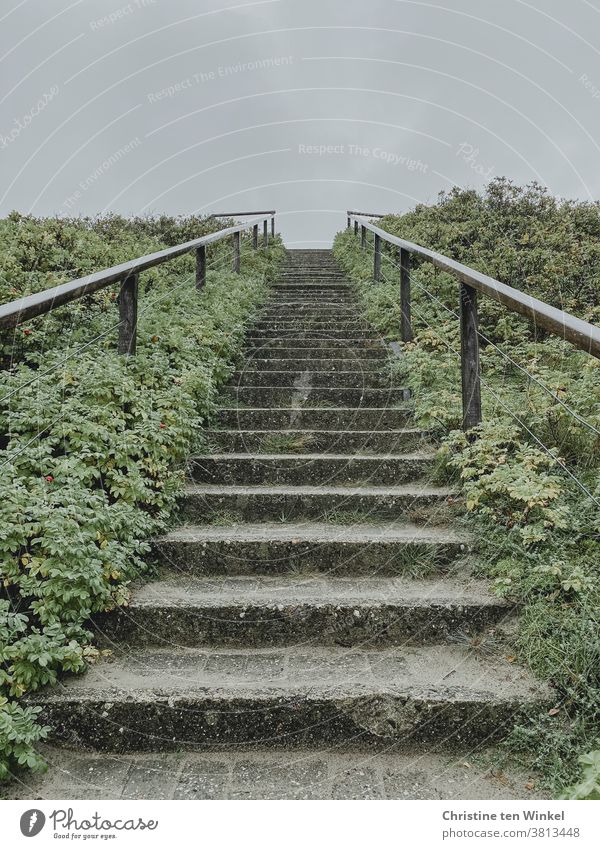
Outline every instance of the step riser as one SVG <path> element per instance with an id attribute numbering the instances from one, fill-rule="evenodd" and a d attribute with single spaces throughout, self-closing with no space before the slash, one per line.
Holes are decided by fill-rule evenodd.
<path id="1" fill-rule="evenodd" d="M 378 457 L 355 459 L 348 458 L 307 460 L 301 456 L 297 458 L 257 459 L 218 459 L 206 458 L 192 462 L 189 472 L 192 480 L 202 483 L 241 485 L 297 485 L 344 484 L 397 485 L 420 479 L 431 473 L 433 466 L 431 459 L 382 459 Z"/>
<path id="2" fill-rule="evenodd" d="M 269 408 L 279 406 L 290 406 L 295 400 L 307 406 L 318 404 L 353 408 L 366 407 L 380 408 L 387 405 L 400 404 L 409 399 L 409 390 L 400 388 L 394 389 L 382 389 L 372 388 L 368 389 L 344 388 L 335 389 L 322 387 L 295 390 L 287 387 L 227 387 L 222 396 L 224 401 L 230 401 L 234 406 L 236 401 L 251 407 Z"/>
<path id="3" fill-rule="evenodd" d="M 288 371 L 302 373 L 306 371 L 317 372 L 328 372 L 330 381 L 333 375 L 340 372 L 358 372 L 365 370 L 375 372 L 390 371 L 388 361 L 384 358 L 382 363 L 379 358 L 363 358 L 356 355 L 342 358 L 338 357 L 331 358 L 309 357 L 298 359 L 298 351 L 295 351 L 295 358 L 265 357 L 260 353 L 255 356 L 248 356 L 243 363 L 243 374 L 254 373 Z"/>
<path id="4" fill-rule="evenodd" d="M 280 282 L 273 285 L 270 289 L 277 294 L 289 294 L 300 293 L 303 297 L 307 294 L 325 293 L 336 298 L 338 292 L 351 295 L 352 291 L 348 285 L 342 282 L 312 282 L 307 281 L 294 283 Z"/>
<path id="5" fill-rule="evenodd" d="M 300 541 L 209 541 L 202 543 L 165 539 L 155 541 L 153 548 L 156 555 L 171 568 L 197 576 L 238 575 L 316 574 L 325 573 L 329 576 L 375 576 L 429 575 L 444 571 L 457 558 L 465 553 L 464 545 L 456 542 L 439 543 L 410 541 L 400 543 L 373 541 L 366 543 L 350 543 L 342 541 L 311 543 Z"/>
<path id="6" fill-rule="evenodd" d="M 307 383 L 310 387 L 328 389 L 333 382 L 337 388 L 359 389 L 366 385 L 370 388 L 385 388 L 393 385 L 393 380 L 388 367 L 380 372 L 374 369 L 356 370 L 337 370 L 320 371 L 312 369 L 272 371 L 248 369 L 241 373 L 234 373 L 230 380 L 230 387 L 287 387 L 296 392 L 304 393 Z"/>
<path id="7" fill-rule="evenodd" d="M 297 320 L 284 321 L 274 317 L 271 321 L 259 320 L 252 325 L 252 329 L 257 331 L 264 330 L 279 332 L 292 332 L 298 330 L 304 332 L 315 330 L 326 332 L 330 330 L 334 330 L 339 333 L 362 331 L 369 331 L 368 325 L 363 320 L 359 319 L 348 321 L 344 319 L 332 319 L 329 321 L 312 320 L 298 318 Z"/>
<path id="8" fill-rule="evenodd" d="M 288 356 L 290 352 L 298 358 L 300 348 L 303 356 L 310 357 L 313 353 L 324 358 L 328 356 L 342 358 L 346 356 L 373 357 L 384 358 L 390 355 L 388 349 L 382 345 L 381 341 L 376 339 L 307 339 L 295 338 L 291 340 L 284 337 L 270 336 L 248 336 L 246 340 L 247 349 L 250 353 L 259 351 L 258 356 L 281 357 Z"/>
<path id="9" fill-rule="evenodd" d="M 286 492 L 274 494 L 258 493 L 247 495 L 232 492 L 218 495 L 186 494 L 182 506 L 185 519 L 191 523 L 202 523 L 221 513 L 231 514 L 243 521 L 276 521 L 308 518 L 323 520 L 334 514 L 352 514 L 364 520 L 410 521 L 420 525 L 425 523 L 448 519 L 448 506 L 446 500 L 434 495 L 383 495 L 364 492 L 360 494 L 299 494 Z"/>
<path id="10" fill-rule="evenodd" d="M 247 348 L 244 362 L 251 366 L 280 370 L 291 368 L 298 368 L 303 371 L 307 366 L 319 370 L 348 370 L 349 363 L 358 363 L 361 367 L 375 369 L 382 368 L 383 364 L 389 357 L 384 349 L 371 349 L 367 347 L 357 348 L 337 347 L 303 348 L 301 352 L 295 347 L 291 347 L 262 346 L 264 347 Z"/>
<path id="11" fill-rule="evenodd" d="M 338 329 L 320 330 L 316 329 L 306 330 L 278 329 L 271 327 L 262 330 L 252 327 L 248 331 L 247 343 L 271 344 L 276 341 L 286 347 L 293 346 L 299 342 L 306 341 L 307 348 L 322 344 L 326 346 L 338 342 L 341 344 L 356 345 L 364 344 L 374 347 L 381 347 L 381 338 L 371 330 L 346 330 Z"/>
<path id="12" fill-rule="evenodd" d="M 206 436 L 212 446 L 217 447 L 222 451 L 235 453 L 254 452 L 274 453 L 278 452 L 302 454 L 308 452 L 351 453 L 355 452 L 368 453 L 397 453 L 420 447 L 425 443 L 425 435 L 417 430 L 401 433 L 369 431 L 360 432 L 346 431 L 333 432 L 321 431 L 272 431 L 267 433 L 256 431 L 205 431 Z"/>
<path id="13" fill-rule="evenodd" d="M 316 305 L 306 306 L 288 306 L 287 303 L 263 309 L 260 314 L 261 319 L 265 321 L 279 320 L 283 322 L 292 321 L 311 323 L 319 320 L 323 321 L 354 320 L 359 319 L 359 310 L 354 306 L 321 306 Z"/>
<path id="14" fill-rule="evenodd" d="M 483 702 L 464 699 L 450 690 L 447 698 L 425 694 L 421 697 L 360 695 L 311 698 L 310 693 L 289 701 L 267 694 L 262 698 L 245 698 L 242 690 L 238 698 L 151 694 L 145 699 L 111 703 L 94 699 L 93 691 L 87 701 L 64 699 L 44 702 L 44 723 L 51 727 L 50 741 L 62 745 L 84 744 L 97 750 L 119 753 L 135 751 L 174 751 L 182 749 L 218 749 L 230 745 L 289 749 L 301 746 L 342 744 L 359 747 L 408 748 L 414 745 L 438 745 L 447 749 L 500 740 L 520 719 L 519 703 L 515 700 Z"/>
<path id="15" fill-rule="evenodd" d="M 201 648 L 211 646 L 245 648 L 283 647 L 303 643 L 311 645 L 357 647 L 362 649 L 441 644 L 460 634 L 477 633 L 496 625 L 508 615 L 506 605 L 433 604 L 424 601 L 406 605 L 384 604 L 358 607 L 354 604 L 326 604 L 268 605 L 246 604 L 186 608 L 166 605 L 134 607 L 94 618 L 101 643 L 109 647 L 113 645 Z"/>
<path id="16" fill-rule="evenodd" d="M 323 408 L 307 409 L 272 409 L 264 408 L 252 409 L 239 408 L 218 411 L 219 426 L 244 430 L 279 429 L 307 429 L 312 427 L 324 430 L 330 430 L 338 434 L 348 429 L 359 430 L 376 430 L 383 431 L 403 428 L 413 417 L 413 409 L 377 409 L 361 408 L 336 410 Z"/>
<path id="17" fill-rule="evenodd" d="M 335 308 L 341 306 L 352 307 L 357 310 L 361 309 L 355 298 L 348 294 L 338 292 L 333 295 L 330 293 L 317 294 L 312 292 L 305 296 L 295 295 L 288 295 L 284 293 L 279 293 L 271 296 L 266 302 L 265 307 L 282 306 L 298 306 L 304 308 L 324 306 Z"/>

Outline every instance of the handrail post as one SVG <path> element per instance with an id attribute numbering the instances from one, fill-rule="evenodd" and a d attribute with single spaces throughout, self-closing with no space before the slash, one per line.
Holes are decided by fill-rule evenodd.
<path id="1" fill-rule="evenodd" d="M 206 245 L 201 245 L 196 250 L 196 289 L 202 289 L 206 282 Z"/>
<path id="2" fill-rule="evenodd" d="M 374 246 L 374 281 L 379 282 L 381 278 L 381 239 L 379 235 L 375 233 Z"/>
<path id="3" fill-rule="evenodd" d="M 413 334 L 411 320 L 411 292 L 410 269 L 410 263 L 411 259 L 409 250 L 400 248 L 400 289 L 401 311 L 401 340 L 407 343 L 413 339 Z"/>
<path id="4" fill-rule="evenodd" d="M 275 235 L 275 218 L 274 214 L 271 218 L 271 235 L 274 239 Z"/>
<path id="5" fill-rule="evenodd" d="M 478 323 L 477 291 L 469 285 L 461 282 L 460 287 L 461 363 L 462 393 L 463 418 L 462 426 L 465 432 L 480 424 L 482 419 L 481 398 Z"/>
<path id="6" fill-rule="evenodd" d="M 131 273 L 123 280 L 118 299 L 120 322 L 119 326 L 118 353 L 122 355 L 134 355 L 136 351 L 136 341 L 139 273 Z"/>
<path id="7" fill-rule="evenodd" d="M 356 219 L 354 222 L 354 235 L 357 236 L 358 234 L 358 222 Z"/>
<path id="8" fill-rule="evenodd" d="M 255 224 L 252 229 L 252 246 L 255 251 L 258 247 L 258 224 Z"/>
<path id="9" fill-rule="evenodd" d="M 351 221 L 350 216 L 347 216 L 347 229 L 350 229 L 351 225 Z"/>
<path id="10" fill-rule="evenodd" d="M 263 248 L 267 250 L 268 244 L 268 222 L 266 218 L 263 223 Z"/>
<path id="11" fill-rule="evenodd" d="M 233 252 L 233 263 L 232 267 L 234 272 L 239 273 L 240 271 L 240 230 L 232 234 Z"/>
<path id="12" fill-rule="evenodd" d="M 361 249 L 365 250 L 366 246 L 366 235 L 367 231 L 365 226 L 361 224 Z"/>

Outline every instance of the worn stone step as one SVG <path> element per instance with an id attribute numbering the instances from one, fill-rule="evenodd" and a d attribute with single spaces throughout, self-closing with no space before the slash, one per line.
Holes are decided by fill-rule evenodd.
<path id="1" fill-rule="evenodd" d="M 367 344 L 378 345 L 382 344 L 381 336 L 372 329 L 351 330 L 336 328 L 323 329 L 315 328 L 306 329 L 280 328 L 269 326 L 265 328 L 259 328 L 252 326 L 248 329 L 247 340 L 256 339 L 266 342 L 275 339 L 284 340 L 287 346 L 296 344 L 297 341 L 310 340 L 313 344 L 316 342 L 329 344 L 330 341 L 341 341 L 348 344 L 359 344 L 363 342 Z"/>
<path id="2" fill-rule="evenodd" d="M 354 298 L 338 293 L 335 298 L 330 295 L 320 297 L 316 297 L 312 295 L 302 298 L 297 296 L 283 295 L 277 295 L 270 298 L 264 305 L 264 309 L 268 310 L 283 309 L 292 310 L 296 308 L 306 311 L 317 310 L 321 307 L 328 309 L 352 309 L 356 312 L 360 312 L 361 309 Z"/>
<path id="3" fill-rule="evenodd" d="M 252 325 L 252 331 L 267 330 L 271 331 L 286 332 L 317 330 L 323 332 L 334 330 L 338 332 L 347 332 L 373 330 L 361 317 L 339 318 L 299 317 L 288 319 L 281 319 L 276 317 L 269 319 L 259 317 Z"/>
<path id="4" fill-rule="evenodd" d="M 308 293 L 304 296 L 298 295 L 290 295 L 286 293 L 278 293 L 272 294 L 266 302 L 264 306 L 299 306 L 304 308 L 313 307 L 317 308 L 322 305 L 326 307 L 347 306 L 353 306 L 357 311 L 361 309 L 355 297 L 349 294 L 337 292 L 338 293 Z"/>
<path id="5" fill-rule="evenodd" d="M 333 431 L 337 433 L 349 430 L 362 430 L 369 429 L 383 431 L 396 430 L 402 427 L 414 417 L 414 409 L 409 403 L 396 408 L 376 407 L 335 408 L 315 407 L 222 407 L 218 410 L 218 421 L 221 426 L 230 428 L 236 427 L 242 430 L 255 429 L 266 429 L 313 428 Z"/>
<path id="6" fill-rule="evenodd" d="M 419 428 L 403 428 L 390 431 L 335 431 L 310 429 L 264 430 L 205 430 L 203 434 L 211 447 L 222 452 L 240 453 L 257 452 L 271 453 L 284 452 L 302 455 L 306 453 L 323 452 L 338 452 L 343 449 L 346 453 L 386 454 L 409 450 L 424 446 L 429 436 Z"/>
<path id="7" fill-rule="evenodd" d="M 378 519 L 423 522 L 447 521 L 450 508 L 455 502 L 456 495 L 450 488 L 410 484 L 394 486 L 274 485 L 252 485 L 191 484 L 186 487 L 182 505 L 184 516 L 188 522 L 201 522 L 223 514 L 236 516 L 245 521 L 264 521 L 324 518 L 338 515 L 351 516 L 358 520 Z"/>
<path id="8" fill-rule="evenodd" d="M 519 721 L 524 711 L 545 708 L 551 701 L 550 693 L 526 672 L 500 657 L 481 657 L 459 646 L 430 646 L 376 651 L 336 647 L 271 649 L 138 649 L 93 666 L 85 675 L 64 680 L 58 686 L 35 693 L 25 702 L 42 708 L 44 724 L 50 727 L 50 740 L 67 746 L 84 742 L 87 747 L 113 752 L 160 751 L 245 745 L 287 748 L 303 745 L 392 746 L 456 747 L 498 740 Z"/>
<path id="9" fill-rule="evenodd" d="M 343 357 L 347 355 L 385 357 L 389 357 L 389 350 L 381 340 L 374 335 L 370 338 L 359 338 L 347 339 L 333 338 L 329 339 L 320 337 L 304 338 L 263 334 L 259 336 L 253 335 L 246 337 L 246 349 L 251 352 L 259 350 L 265 352 L 264 356 L 270 356 L 272 351 L 274 356 L 278 356 L 277 350 L 282 348 L 282 356 L 287 356 L 289 352 L 295 352 L 296 356 L 305 351 L 307 356 L 322 350 L 324 352 L 321 356 L 331 355 L 337 357 Z"/>
<path id="10" fill-rule="evenodd" d="M 356 389 L 368 389 L 392 387 L 394 380 L 388 365 L 384 366 L 379 370 L 372 368 L 359 369 L 356 361 L 349 364 L 355 368 L 351 370 L 328 370 L 322 371 L 310 368 L 277 370 L 258 368 L 250 361 L 249 366 L 242 371 L 233 373 L 227 388 L 256 387 L 269 387 L 290 388 L 296 393 L 302 394 L 317 388 L 330 388 L 333 382 L 337 391 L 343 388 Z"/>
<path id="11" fill-rule="evenodd" d="M 271 290 L 276 293 L 310 293 L 323 292 L 334 293 L 338 292 L 347 293 L 353 292 L 351 288 L 346 282 L 311 282 L 307 280 L 294 282 L 288 281 L 284 282 L 280 281 L 272 285 Z"/>
<path id="12" fill-rule="evenodd" d="M 322 387 L 252 386 L 236 386 L 228 385 L 222 392 L 223 401 L 237 402 L 247 406 L 269 408 L 279 406 L 289 406 L 294 402 L 308 406 L 316 404 L 324 404 L 331 407 L 364 407 L 379 408 L 386 405 L 391 406 L 409 400 L 410 390 L 404 387 L 372 388 L 333 387 L 329 386 Z"/>
<path id="13" fill-rule="evenodd" d="M 254 356 L 248 355 L 241 365 L 243 369 L 242 373 L 271 371 L 275 373 L 285 371 L 300 373 L 308 371 L 315 373 L 327 373 L 330 381 L 334 380 L 334 375 L 344 372 L 358 372 L 365 371 L 378 373 L 390 371 L 391 360 L 387 360 L 380 358 L 363 358 L 357 353 L 343 357 L 324 358 L 320 357 L 299 357 L 297 349 L 295 358 L 271 357 L 263 357 L 259 352 Z"/>
<path id="14" fill-rule="evenodd" d="M 246 348 L 244 361 L 245 366 L 278 370 L 289 369 L 303 370 L 307 367 L 316 369 L 320 371 L 333 370 L 347 370 L 350 364 L 355 363 L 365 368 L 380 369 L 384 367 L 385 360 L 389 359 L 389 353 L 383 348 L 358 348 L 330 347 L 313 348 L 281 347 L 262 346 L 253 348 Z"/>
<path id="15" fill-rule="evenodd" d="M 42 755 L 51 768 L 43 774 L 28 774 L 26 783 L 11 783 L 6 799 L 144 799 L 206 800 L 223 799 L 263 800 L 383 799 L 458 800 L 522 799 L 524 786 L 530 781 L 528 772 L 497 772 L 486 767 L 486 758 L 473 762 L 471 749 L 466 747 L 450 752 L 352 750 L 321 748 L 291 752 L 257 747 L 252 751 L 221 747 L 215 752 L 131 753 L 127 755 L 76 750 L 43 744 Z M 526 798 L 545 798 L 535 791 Z"/>
<path id="16" fill-rule="evenodd" d="M 287 646 L 299 644 L 326 646 L 335 645 L 380 648 L 394 646 L 440 644 L 456 637 L 479 636 L 484 630 L 495 628 L 513 612 L 512 605 L 489 593 L 487 584 L 464 574 L 452 577 L 421 579 L 382 577 L 279 576 L 193 577 L 170 575 L 137 588 L 129 605 L 94 617 L 94 627 L 104 645 L 179 647 L 222 646 L 250 647 Z"/>
<path id="17" fill-rule="evenodd" d="M 263 485 L 261 484 L 309 484 L 314 485 L 322 483 L 355 484 L 366 482 L 372 485 L 400 484 L 419 479 L 432 472 L 434 457 L 432 453 L 422 451 L 397 455 L 302 454 L 212 454 L 194 457 L 189 466 L 190 478 L 199 483 Z"/>
<path id="18" fill-rule="evenodd" d="M 319 306 L 311 304 L 307 306 L 297 305 L 290 305 L 286 303 L 279 305 L 266 305 L 259 314 L 262 321 L 295 322 L 305 322 L 309 324 L 319 321 L 325 322 L 338 321 L 347 322 L 357 320 L 363 320 L 356 306 L 352 305 Z"/>
<path id="19" fill-rule="evenodd" d="M 311 522 L 301 522 L 181 526 L 153 542 L 154 553 L 163 564 L 180 572 L 204 575 L 303 574 L 324 573 L 341 576 L 386 576 L 397 575 L 420 576 L 440 573 L 450 568 L 456 559 L 468 555 L 471 541 L 448 528 L 395 523 L 379 524 L 365 522 L 338 524 Z"/>

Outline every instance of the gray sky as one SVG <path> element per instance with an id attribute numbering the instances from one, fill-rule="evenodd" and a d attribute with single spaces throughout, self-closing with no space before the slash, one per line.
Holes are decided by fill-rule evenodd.
<path id="1" fill-rule="evenodd" d="M 93 214 L 101 211 L 181 213 L 277 208 L 279 227 L 289 246 L 329 244 L 334 233 L 344 225 L 344 210 L 403 211 L 453 186 L 481 186 L 493 176 L 506 175 L 521 183 L 537 179 L 557 195 L 593 199 L 600 194 L 600 0 L 437 0 L 263 0 L 256 2 L 208 0 L 0 0 L 1 103 L 0 107 L 1 215 L 13 209 L 36 214 Z"/>

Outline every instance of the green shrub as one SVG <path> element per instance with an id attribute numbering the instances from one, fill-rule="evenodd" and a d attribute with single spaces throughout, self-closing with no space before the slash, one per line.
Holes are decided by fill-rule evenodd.
<path id="1" fill-rule="evenodd" d="M 440 438 L 440 459 L 447 477 L 463 489 L 468 513 L 465 522 L 477 544 L 475 568 L 494 580 L 496 591 L 521 604 L 518 656 L 553 687 L 557 703 L 551 714 L 535 715 L 513 731 L 506 743 L 506 751 L 537 769 L 554 793 L 577 776 L 576 754 L 600 743 L 600 637 L 596 619 L 600 603 L 600 361 L 557 339 L 541 335 L 525 321 L 489 299 L 480 297 L 481 363 L 484 423 L 467 439 L 461 429 L 460 347 L 457 280 L 416 261 L 412 273 L 414 342 L 404 345 L 395 369 L 414 393 L 418 423 Z M 397 235 L 445 254 L 591 321 L 600 317 L 600 205 L 557 201 L 537 185 L 521 188 L 499 179 L 482 194 L 453 190 L 432 207 L 419 206 L 404 216 L 386 216 L 379 225 Z M 400 313 L 398 259 L 385 250 L 382 256 L 382 283 L 372 282 L 372 247 L 364 251 L 350 230 L 337 235 L 333 250 L 364 300 L 368 319 L 390 340 L 399 341 Z"/>
<path id="2" fill-rule="evenodd" d="M 217 391 L 230 375 L 243 340 L 245 326 L 268 291 L 267 284 L 282 255 L 281 243 L 273 241 L 267 255 L 261 251 L 244 256 L 242 275 L 231 273 L 226 250 L 215 251 L 207 285 L 200 294 L 195 290 L 190 257 L 162 267 L 142 283 L 137 355 L 129 358 L 116 355 L 116 305 L 105 292 L 89 307 L 79 306 L 72 333 L 65 333 L 58 316 L 31 321 L 26 346 L 17 352 L 10 334 L 5 334 L 5 350 L 11 350 L 11 367 L 0 373 L 0 431 L 7 435 L 0 451 L 2 490 L 0 509 L 0 778 L 19 765 L 44 768 L 33 746 L 47 731 L 36 722 L 36 712 L 15 700 L 68 673 L 79 672 L 99 657 L 87 622 L 92 614 L 128 604 L 130 580 L 148 571 L 148 539 L 164 530 L 175 511 L 189 454 L 202 443 L 202 427 L 213 413 Z M 40 268 L 36 284 L 62 274 L 67 254 L 79 273 L 115 261 L 115 254 L 85 222 L 81 227 L 48 220 L 48 257 L 38 262 L 17 237 L 18 270 L 14 281 L 21 289 L 32 284 L 25 275 L 26 257 Z M 135 256 L 145 252 L 154 236 L 132 230 L 126 251 Z M 14 217 L 9 226 L 19 225 L 44 243 L 44 223 Z M 113 219 L 92 225 L 100 230 L 115 225 L 115 245 L 120 227 Z M 81 345 L 98 335 L 95 344 L 81 351 Z M 169 238 L 180 237 L 176 225 Z"/>

